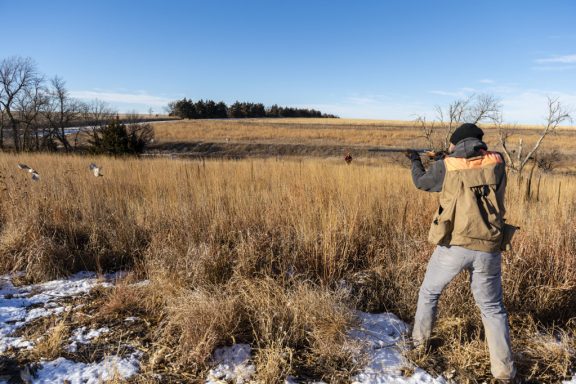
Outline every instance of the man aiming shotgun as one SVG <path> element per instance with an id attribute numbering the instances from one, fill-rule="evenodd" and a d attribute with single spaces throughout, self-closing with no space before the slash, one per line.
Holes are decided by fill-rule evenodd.
<path id="1" fill-rule="evenodd" d="M 496 152 L 490 152 L 483 140 L 483 131 L 474 124 L 463 124 L 455 130 L 450 139 L 450 148 L 446 157 L 436 160 L 426 171 L 417 151 L 409 151 L 407 155 L 412 162 L 412 176 L 415 186 L 423 191 L 439 193 L 440 206 L 434 217 L 429 234 L 429 240 L 437 246 L 431 257 L 420 289 L 412 337 L 416 347 L 426 349 L 430 338 L 435 319 L 438 300 L 446 285 L 463 270 L 469 270 L 471 288 L 476 304 L 480 309 L 489 349 L 492 375 L 501 383 L 513 383 L 516 373 L 510 345 L 508 318 L 502 300 L 501 273 L 501 253 L 505 229 L 504 218 L 505 213 L 504 200 L 506 181 L 505 165 L 502 156 Z"/>

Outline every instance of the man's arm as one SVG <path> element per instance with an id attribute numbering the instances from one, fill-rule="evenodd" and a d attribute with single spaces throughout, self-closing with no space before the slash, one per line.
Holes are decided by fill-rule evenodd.
<path id="1" fill-rule="evenodd" d="M 438 160 L 432 163 L 427 172 L 426 171 L 419 157 L 412 157 L 412 178 L 415 185 L 418 189 L 429 192 L 441 192 L 446 171 L 445 168 L 444 160 Z"/>

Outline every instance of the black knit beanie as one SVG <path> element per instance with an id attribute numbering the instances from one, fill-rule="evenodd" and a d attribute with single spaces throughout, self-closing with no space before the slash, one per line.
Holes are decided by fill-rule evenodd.
<path id="1" fill-rule="evenodd" d="M 474 124 L 470 123 L 465 123 L 460 126 L 454 131 L 450 137 L 449 142 L 455 145 L 460 141 L 467 138 L 473 137 L 482 140 L 484 133 L 481 129 Z"/>

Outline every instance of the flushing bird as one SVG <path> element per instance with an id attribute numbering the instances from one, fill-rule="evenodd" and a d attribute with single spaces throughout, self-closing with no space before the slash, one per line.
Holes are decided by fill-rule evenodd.
<path id="1" fill-rule="evenodd" d="M 18 166 L 18 168 L 25 171 L 30 173 L 32 177 L 32 180 L 37 181 L 41 178 L 40 177 L 39 173 L 30 167 L 25 164 L 21 163 L 19 163 Z"/>
<path id="2" fill-rule="evenodd" d="M 350 153 L 348 152 L 347 152 L 344 158 L 345 162 L 348 164 L 350 164 L 351 163 L 353 158 L 352 157 Z"/>
<path id="3" fill-rule="evenodd" d="M 97 166 L 95 163 L 91 163 L 89 166 L 89 168 L 95 177 L 100 177 L 104 175 L 101 172 L 102 167 Z"/>

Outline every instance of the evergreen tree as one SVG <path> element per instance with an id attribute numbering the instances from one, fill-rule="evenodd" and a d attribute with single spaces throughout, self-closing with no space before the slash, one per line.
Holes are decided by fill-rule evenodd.
<path id="1" fill-rule="evenodd" d="M 216 118 L 216 104 L 215 102 L 211 100 L 207 100 L 205 103 L 205 118 Z"/>
<path id="2" fill-rule="evenodd" d="M 201 99 L 194 104 L 194 105 L 196 112 L 197 117 L 195 117 L 199 119 L 203 119 L 207 118 L 206 107 L 205 102 Z"/>
<path id="3" fill-rule="evenodd" d="M 266 115 L 265 108 L 263 104 L 259 103 L 252 103 L 250 106 L 250 117 L 265 117 Z"/>
<path id="4" fill-rule="evenodd" d="M 329 114 L 324 114 L 318 110 L 301 108 L 281 107 L 276 104 L 267 109 L 262 103 L 241 102 L 237 101 L 229 107 L 222 101 L 217 103 L 211 99 L 205 101 L 201 99 L 194 103 L 193 101 L 186 98 L 172 102 L 168 106 L 170 115 L 190 119 L 232 118 L 250 118 L 273 117 L 314 117 L 337 118 L 337 116 Z"/>
<path id="5" fill-rule="evenodd" d="M 215 109 L 215 116 L 213 117 L 220 118 L 227 118 L 228 116 L 228 108 L 224 102 L 220 101 L 220 102 L 216 104 Z"/>
<path id="6" fill-rule="evenodd" d="M 228 110 L 228 116 L 232 118 L 239 118 L 244 117 L 242 108 L 242 104 L 237 101 L 233 104 L 232 104 Z"/>
<path id="7" fill-rule="evenodd" d="M 104 153 L 112 155 L 118 155 L 130 153 L 132 152 L 129 143 L 129 139 L 126 126 L 117 119 L 112 121 L 107 125 L 100 129 L 89 142 L 92 146 L 93 153 Z"/>

